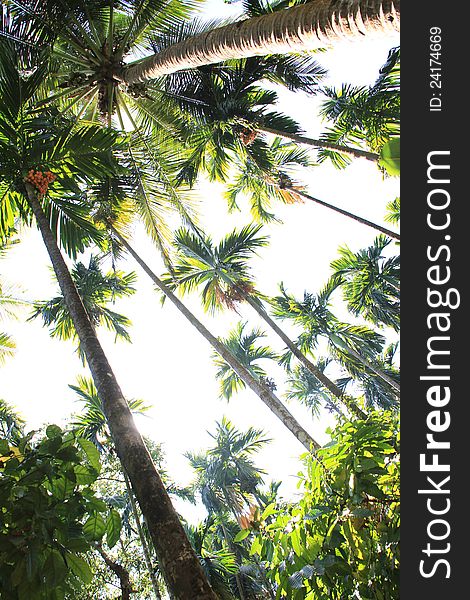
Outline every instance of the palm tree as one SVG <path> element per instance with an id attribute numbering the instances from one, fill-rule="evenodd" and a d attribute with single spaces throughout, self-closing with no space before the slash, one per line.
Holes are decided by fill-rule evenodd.
<path id="1" fill-rule="evenodd" d="M 132 414 L 97 337 L 58 245 L 58 238 L 72 254 L 92 240 L 100 237 L 95 227 L 86 218 L 87 207 L 83 200 L 84 193 L 80 185 L 114 172 L 115 165 L 109 153 L 116 142 L 116 134 L 93 126 L 76 127 L 57 113 L 46 112 L 42 115 L 30 109 L 35 104 L 33 97 L 41 83 L 44 73 L 40 68 L 30 74 L 20 73 L 11 50 L 0 44 L 0 131 L 0 182 L 2 191 L 0 209 L 0 240 L 6 239 L 11 233 L 16 215 L 21 215 L 29 224 L 34 217 L 49 255 L 59 284 L 96 385 L 119 457 L 129 477 L 148 525 L 168 587 L 176 597 L 206 600 L 215 598 L 188 540 L 157 471 L 132 418 Z"/>
<path id="2" fill-rule="evenodd" d="M 391 240 L 379 235 L 374 241 L 373 245 L 354 253 L 346 246 L 339 249 L 340 257 L 332 262 L 331 266 L 334 271 L 333 278 L 334 285 L 342 288 L 344 299 L 347 303 L 349 311 L 356 316 L 361 316 L 365 319 L 375 324 L 383 324 L 399 331 L 400 323 L 400 256 L 384 257 L 383 252 Z"/>
<path id="3" fill-rule="evenodd" d="M 220 600 L 233 600 L 234 598 L 230 588 L 230 578 L 232 575 L 236 576 L 239 569 L 234 554 L 224 548 L 219 548 L 216 542 L 214 532 L 214 516 L 209 516 L 206 520 L 195 526 L 189 524 L 185 524 L 185 529 L 190 540 L 201 562 L 206 576 L 215 592 Z"/>
<path id="4" fill-rule="evenodd" d="M 248 386 L 283 423 L 307 450 L 316 449 L 321 447 L 297 421 L 274 393 L 270 387 L 252 375 L 237 359 L 218 338 L 213 335 L 187 308 L 172 291 L 168 285 L 156 275 L 118 230 L 108 218 L 107 226 L 119 242 L 136 261 L 164 295 L 208 342 L 221 357 Z"/>
<path id="5" fill-rule="evenodd" d="M 257 235 L 262 227 L 258 225 L 250 225 L 228 235 L 216 247 L 210 238 L 199 232 L 194 234 L 185 229 L 179 229 L 175 235 L 176 253 L 172 274 L 167 276 L 165 282 L 170 289 L 178 289 L 184 293 L 202 286 L 202 301 L 205 309 L 213 312 L 224 307 L 234 309 L 238 302 L 247 302 L 255 311 L 283 341 L 295 357 L 341 402 L 351 411 L 356 414 L 363 414 L 357 405 L 343 394 L 339 388 L 314 365 L 267 313 L 256 289 L 246 260 L 259 248 L 267 244 L 267 239 Z"/>
<path id="6" fill-rule="evenodd" d="M 196 25 L 189 26 L 183 21 L 190 17 L 190 5 L 181 1 L 130 0 L 123 5 L 113 1 L 105 0 L 88 5 L 84 0 L 50 1 L 42 3 L 25 0 L 9 3 L 13 14 L 22 17 L 16 29 L 24 35 L 24 17 L 32 23 L 27 33 L 33 34 L 25 40 L 34 43 L 56 41 L 55 55 L 74 65 L 76 75 L 74 85 L 81 88 L 80 93 L 84 98 L 93 88 L 98 94 L 100 104 L 112 106 L 118 90 L 175 72 L 233 59 L 304 51 L 324 47 L 344 38 L 359 37 L 378 31 L 396 31 L 399 27 L 400 0 L 356 0 L 352 3 L 348 0 L 328 0 L 327 4 L 314 1 L 299 1 L 293 6 L 283 0 L 266 3 L 250 2 L 251 13 L 258 15 L 217 28 L 210 24 L 201 31 Z M 128 62 L 135 47 L 147 54 L 153 50 L 153 54 Z M 15 36 L 15 29 L 10 27 L 9 34 Z M 158 35 L 159 31 L 167 35 Z"/>
<path id="7" fill-rule="evenodd" d="M 329 308 L 330 297 L 335 287 L 334 280 L 330 280 L 323 290 L 317 295 L 305 292 L 302 300 L 298 300 L 287 292 L 281 283 L 280 287 L 281 295 L 274 297 L 270 301 L 275 316 L 282 319 L 288 319 L 301 326 L 303 330 L 299 337 L 298 342 L 301 348 L 307 351 L 317 346 L 319 339 L 323 337 L 327 340 L 329 352 L 354 375 L 363 370 L 369 370 L 379 377 L 394 390 L 395 395 L 399 395 L 400 386 L 398 382 L 378 366 L 376 358 L 381 351 L 385 340 L 382 336 L 369 328 L 361 325 L 353 325 L 342 322 L 336 318 Z"/>
<path id="8" fill-rule="evenodd" d="M 328 411 L 342 415 L 343 413 L 331 399 L 331 395 L 307 369 L 300 364 L 290 371 L 290 375 L 287 381 L 288 385 L 288 390 L 286 396 L 289 400 L 294 399 L 300 402 L 309 408 L 314 416 L 320 416 L 320 408 L 323 404 Z M 322 372 L 326 369 L 331 361 L 331 358 L 321 358 L 317 360 L 317 366 Z M 346 388 L 340 387 L 336 381 L 336 383 L 341 390 Z"/>
<path id="9" fill-rule="evenodd" d="M 25 421 L 24 420 L 15 409 L 15 408 L 5 401 L 0 398 L 0 435 L 2 439 L 12 444 L 16 444 L 23 436 L 23 433 Z"/>
<path id="10" fill-rule="evenodd" d="M 398 136 L 400 131 L 400 48 L 391 48 L 386 62 L 380 70 L 379 77 L 373 85 L 368 87 L 345 84 L 338 90 L 324 87 L 323 92 L 327 98 L 321 107 L 320 114 L 332 124 L 322 137 L 323 141 L 341 144 L 364 144 L 374 152 L 379 152 L 384 145 L 392 137 Z M 348 161 L 343 156 L 326 149 L 319 152 L 319 161 L 331 158 L 336 166 L 341 167 Z"/>
<path id="11" fill-rule="evenodd" d="M 189 149 L 180 175 L 192 185 L 198 172 L 203 166 L 212 178 L 226 176 L 228 162 L 232 153 L 239 155 L 250 154 L 252 143 L 259 135 L 268 134 L 283 137 L 295 142 L 317 148 L 324 147 L 350 155 L 377 161 L 380 155 L 359 149 L 313 139 L 303 136 L 299 125 L 291 118 L 277 111 L 267 110 L 277 102 L 277 95 L 274 90 L 262 88 L 259 84 L 264 81 L 279 83 L 293 90 L 316 93 L 318 81 L 324 72 L 310 56 L 283 56 L 257 57 L 199 68 L 193 71 L 175 74 L 165 79 L 165 87 L 171 100 L 169 110 L 176 103 L 182 114 L 182 137 Z"/>
<path id="12" fill-rule="evenodd" d="M 135 292 L 133 285 L 137 277 L 133 272 L 126 274 L 116 270 L 112 270 L 105 274 L 101 269 L 103 258 L 91 255 L 87 266 L 80 262 L 75 263 L 71 271 L 71 275 L 86 311 L 90 322 L 95 329 L 101 324 L 115 333 L 116 339 L 131 340 L 127 328 L 131 323 L 127 317 L 108 308 L 108 304 L 118 298 L 127 297 Z M 77 339 L 77 334 L 69 311 L 63 295 L 59 295 L 48 301 L 36 302 L 34 306 L 34 312 L 30 318 L 42 317 L 45 326 L 49 326 L 51 337 L 57 337 L 64 340 Z M 78 350 L 80 357 L 84 359 L 82 348 L 79 343 Z"/>
<path id="13" fill-rule="evenodd" d="M 256 496 L 256 488 L 262 481 L 263 472 L 256 467 L 252 459 L 253 454 L 263 447 L 269 440 L 264 437 L 264 433 L 251 427 L 245 432 L 238 431 L 232 423 L 224 417 L 221 422 L 216 422 L 216 434 L 210 434 L 216 444 L 206 452 L 196 454 L 188 452 L 186 455 L 197 476 L 194 486 L 199 492 L 202 500 L 210 515 L 215 513 L 219 516 L 220 524 L 225 540 L 230 551 L 236 554 L 236 550 L 226 524 L 225 512 L 231 511 L 237 521 L 241 522 L 243 510 L 252 507 L 253 500 Z M 239 573 L 235 575 L 237 589 L 241 600 L 246 600 L 242 578 Z"/>
<path id="14" fill-rule="evenodd" d="M 264 382 L 274 390 L 276 389 L 274 382 L 268 378 L 266 371 L 257 362 L 264 359 L 276 360 L 277 356 L 268 346 L 260 346 L 256 343 L 266 335 L 259 329 L 254 329 L 248 332 L 245 332 L 246 323 L 241 322 L 236 325 L 235 329 L 230 332 L 227 338 L 221 340 L 234 357 L 256 378 Z M 235 392 L 246 387 L 245 382 L 237 374 L 220 356 L 214 355 L 214 362 L 218 369 L 215 377 L 220 380 L 221 396 L 229 400 Z"/>
<path id="15" fill-rule="evenodd" d="M 398 407 L 398 399 L 394 389 L 380 378 L 366 370 L 364 371 L 357 371 L 354 378 L 349 375 L 338 378 L 337 383 L 340 388 L 346 390 L 349 384 L 353 382 L 362 391 L 365 405 L 369 408 L 379 408 L 385 410 L 392 410 Z M 381 354 L 375 357 L 375 362 L 388 377 L 399 383 L 399 372 L 395 365 L 395 357 L 398 347 L 398 343 L 393 343 L 386 347 Z"/>
<path id="16" fill-rule="evenodd" d="M 275 217 L 268 210 L 273 199 L 277 199 L 285 203 L 290 204 L 305 200 L 311 201 L 343 215 L 393 238 L 400 240 L 399 234 L 376 223 L 317 198 L 307 193 L 304 186 L 297 184 L 289 174 L 300 167 L 307 167 L 311 165 L 308 155 L 294 144 L 281 142 L 280 138 L 275 138 L 269 147 L 254 141 L 250 155 L 240 153 L 236 161 L 238 171 L 227 188 L 226 197 L 232 210 L 237 206 L 237 198 L 241 193 L 250 197 L 253 216 L 258 220 L 269 220 Z"/>

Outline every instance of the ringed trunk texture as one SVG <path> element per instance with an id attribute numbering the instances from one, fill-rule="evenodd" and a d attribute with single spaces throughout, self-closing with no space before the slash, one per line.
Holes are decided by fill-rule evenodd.
<path id="1" fill-rule="evenodd" d="M 355 158 L 364 158 L 373 162 L 377 162 L 379 158 L 379 155 L 375 153 L 355 148 L 321 140 L 303 136 L 299 134 L 295 133 L 284 132 L 261 125 L 254 125 L 258 131 L 289 139 L 298 144 L 310 145 L 316 148 L 322 148 L 336 151 Z"/>
<path id="2" fill-rule="evenodd" d="M 167 48 L 158 53 L 125 66 L 120 74 L 121 79 L 129 84 L 154 78 L 184 69 L 190 69 L 205 65 L 230 60 L 262 55 L 290 53 L 326 47 L 339 40 L 351 38 L 361 38 L 365 35 L 399 30 L 400 0 L 312 0 L 308 3 L 238 22 L 197 35 Z"/>
<path id="3" fill-rule="evenodd" d="M 320 449 L 320 446 L 298 422 L 274 393 L 265 385 L 253 377 L 245 367 L 239 363 L 220 340 L 213 335 L 187 308 L 169 288 L 149 267 L 114 227 L 110 225 L 111 230 L 121 243 L 161 291 L 199 332 L 245 383 L 266 405 L 308 451 Z"/>
<path id="4" fill-rule="evenodd" d="M 353 213 L 352 213 L 316 198 L 308 194 L 293 187 L 286 186 L 286 189 L 291 191 L 301 197 L 331 209 L 360 223 L 381 232 L 390 237 L 399 241 L 401 236 L 399 234 L 380 225 L 372 222 Z"/>
<path id="5" fill-rule="evenodd" d="M 245 295 L 245 300 L 282 340 L 303 366 L 321 383 L 346 407 L 349 412 L 364 420 L 367 416 L 352 399 L 347 397 L 337 385 L 332 381 L 305 356 L 288 336 L 257 302 L 248 295 Z"/>
<path id="6" fill-rule="evenodd" d="M 78 335 L 102 403 L 118 456 L 130 480 L 150 532 L 168 589 L 175 600 L 217 600 L 203 572 L 201 565 L 186 535 L 148 451 L 136 427 L 131 413 L 111 367 L 90 322 L 48 222 L 32 186 L 26 183 L 27 197 L 51 260 L 60 287 Z"/>

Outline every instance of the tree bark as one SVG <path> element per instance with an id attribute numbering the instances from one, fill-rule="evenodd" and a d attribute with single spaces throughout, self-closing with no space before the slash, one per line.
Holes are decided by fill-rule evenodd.
<path id="1" fill-rule="evenodd" d="M 239 363 L 220 340 L 213 335 L 187 308 L 168 287 L 158 277 L 113 226 L 108 224 L 111 230 L 121 243 L 162 292 L 177 308 L 191 324 L 209 343 L 246 384 L 266 405 L 281 421 L 307 450 L 320 449 L 320 444 L 314 440 L 292 415 L 275 394 L 265 385 L 253 377 L 245 367 Z"/>
<path id="2" fill-rule="evenodd" d="M 123 473 L 126 487 L 129 497 L 129 499 L 134 517 L 146 564 L 147 570 L 148 570 L 156 600 L 162 600 L 157 580 L 153 568 L 150 552 L 146 538 L 140 522 L 140 518 L 137 509 L 132 488 L 128 477 L 124 471 Z"/>
<path id="3" fill-rule="evenodd" d="M 83 305 L 41 206 L 31 185 L 26 183 L 26 195 L 47 249 L 60 287 L 87 359 L 104 411 L 118 456 L 130 480 L 143 514 L 146 519 L 168 589 L 177 600 L 216 600 L 216 596 L 212 590 L 204 574 L 200 563 L 188 539 L 142 438 L 136 427 L 130 410 L 97 337 L 90 323 Z"/>
<path id="4" fill-rule="evenodd" d="M 399 234 L 359 216 L 314 197 L 302 191 L 290 186 L 286 186 L 285 189 L 294 193 L 301 197 L 331 209 L 356 221 L 362 224 L 375 229 L 386 235 L 399 241 L 401 239 Z"/>
<path id="5" fill-rule="evenodd" d="M 97 549 L 106 564 L 109 568 L 118 578 L 120 583 L 121 591 L 121 600 L 130 600 L 131 596 L 134 592 L 131 582 L 130 578 L 129 571 L 120 564 L 115 561 L 108 556 L 101 546 L 98 546 Z"/>
<path id="6" fill-rule="evenodd" d="M 229 60 L 261 55 L 290 53 L 326 47 L 341 39 L 361 38 L 365 35 L 399 30 L 400 0 L 312 0 L 305 4 L 244 20 L 197 35 L 171 46 L 156 54 L 125 66 L 120 74 L 121 79 L 129 84 L 154 78 L 184 69 L 190 69 L 205 65 Z"/>
<path id="7" fill-rule="evenodd" d="M 322 148 L 336 151 L 355 158 L 364 158 L 373 162 L 377 162 L 379 158 L 378 154 L 371 152 L 348 146 L 346 146 L 304 136 L 299 134 L 280 131 L 261 125 L 254 124 L 255 129 L 258 131 L 289 139 L 298 144 L 310 145 L 316 148 Z"/>
<path id="8" fill-rule="evenodd" d="M 351 413 L 362 419 L 366 418 L 366 415 L 352 399 L 347 397 L 337 385 L 332 381 L 305 356 L 295 344 L 279 326 L 268 314 L 261 305 L 250 296 L 246 294 L 244 296 L 245 300 L 269 326 L 282 340 L 293 354 L 306 369 L 338 399 L 347 409 Z"/>

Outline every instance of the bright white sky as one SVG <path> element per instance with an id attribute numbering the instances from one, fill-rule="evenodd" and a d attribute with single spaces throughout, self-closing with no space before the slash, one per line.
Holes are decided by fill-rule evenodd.
<path id="1" fill-rule="evenodd" d="M 142 432 L 164 446 L 167 469 L 178 484 L 187 484 L 193 475 L 182 453 L 207 448 L 212 441 L 206 430 L 214 431 L 214 423 L 225 415 L 241 430 L 251 426 L 264 429 L 273 442 L 257 456 L 257 464 L 268 472 L 268 479 L 282 480 L 281 493 L 286 497 L 295 493 L 297 474 L 301 467 L 298 457 L 304 450 L 288 430 L 284 428 L 254 394 L 248 391 L 240 394 L 229 403 L 218 399 L 218 390 L 210 347 L 168 301 L 163 308 L 147 277 L 129 260 L 118 265 L 125 271 L 136 270 L 139 276 L 137 294 L 113 307 L 132 319 L 132 344 L 114 343 L 113 336 L 100 331 L 101 340 L 126 397 L 143 399 L 153 407 L 147 417 L 136 419 Z M 276 294 L 278 282 L 283 281 L 289 291 L 299 295 L 305 290 L 318 291 L 330 274 L 329 264 L 337 255 L 337 247 L 346 244 L 356 250 L 370 244 L 376 235 L 374 231 L 317 205 L 307 203 L 290 206 L 278 205 L 275 212 L 284 222 L 264 228 L 271 242 L 252 263 L 259 289 L 266 293 Z M 3 323 L 1 328 L 15 337 L 18 352 L 0 371 L 0 397 L 12 403 L 26 418 L 31 429 L 52 421 L 59 424 L 80 407 L 67 385 L 74 384 L 77 374 L 85 374 L 71 344 L 51 339 L 39 320 L 24 323 L 28 311 L 20 321 Z M 386 203 L 399 195 L 398 179 L 384 179 L 373 164 L 360 159 L 343 171 L 338 171 L 326 164 L 304 172 L 303 180 L 311 194 L 382 224 Z M 399 44 L 398 34 L 373 41 L 346 42 L 317 57 L 329 71 L 328 84 L 339 85 L 344 82 L 367 85 L 374 82 L 390 48 Z M 0 264 L 1 279 L 21 286 L 27 299 L 50 299 L 57 289 L 49 270 L 49 261 L 37 231 L 33 229 L 21 231 L 22 242 Z M 227 214 L 220 186 L 202 183 L 200 190 L 205 230 L 217 241 L 225 234 L 250 222 L 249 213 Z M 316 117 L 318 101 L 314 98 L 281 90 L 279 109 L 296 118 L 313 138 L 325 128 Z M 187 304 L 216 335 L 225 335 L 241 317 L 233 313 L 211 317 L 203 313 L 196 297 L 186 298 Z M 308 411 L 296 403 L 289 403 L 290 410 L 319 442 L 327 441 L 325 429 L 332 423 L 328 415 L 314 421 Z M 164 271 L 158 254 L 137 226 L 133 245 L 158 274 Z M 237 10 L 219 0 L 208 1 L 211 16 Z M 178 508 L 190 520 L 201 517 L 201 511 L 179 501 Z M 282 371 L 277 369 L 270 371 L 282 393 Z M 241 313 L 254 326 L 260 325 L 247 309 Z M 280 352 L 283 346 L 270 336 L 267 340 Z"/>

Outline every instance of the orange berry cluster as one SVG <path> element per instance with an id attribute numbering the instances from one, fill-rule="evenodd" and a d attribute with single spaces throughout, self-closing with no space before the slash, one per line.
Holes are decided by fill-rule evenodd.
<path id="1" fill-rule="evenodd" d="M 39 198 L 42 198 L 47 192 L 49 185 L 56 179 L 56 175 L 49 171 L 42 172 L 31 169 L 25 179 L 25 180 L 31 184 L 37 189 Z"/>

